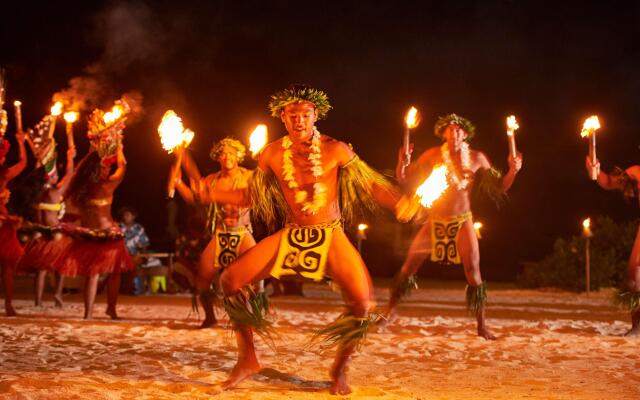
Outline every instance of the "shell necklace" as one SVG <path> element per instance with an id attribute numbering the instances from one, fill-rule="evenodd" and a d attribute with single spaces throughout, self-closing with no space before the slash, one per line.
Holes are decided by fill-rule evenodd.
<path id="1" fill-rule="evenodd" d="M 283 153 L 283 179 L 289 188 L 294 191 L 295 202 L 301 205 L 301 211 L 305 213 L 315 214 L 318 210 L 326 205 L 327 199 L 327 189 L 325 184 L 320 182 L 313 183 L 313 193 L 310 200 L 307 191 L 300 189 L 300 185 L 295 178 L 295 168 L 293 164 L 291 147 L 293 143 L 289 136 L 285 136 L 282 141 Z M 311 174 L 316 179 L 324 174 L 324 170 L 322 164 L 322 156 L 320 146 L 320 133 L 314 126 L 311 138 L 310 152 L 307 158 L 311 164 Z"/>
<path id="2" fill-rule="evenodd" d="M 468 177 L 464 176 L 464 171 L 469 170 L 471 165 L 469 147 L 468 143 L 464 142 L 460 145 L 461 161 L 461 172 L 457 169 L 451 158 L 449 150 L 448 143 L 444 143 L 441 148 L 441 155 L 447 169 L 447 178 L 450 183 L 459 190 L 463 190 L 467 188 L 470 182 Z"/>

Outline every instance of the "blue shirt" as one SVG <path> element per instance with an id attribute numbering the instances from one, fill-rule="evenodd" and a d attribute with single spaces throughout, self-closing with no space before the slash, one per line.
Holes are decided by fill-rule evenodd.
<path id="1" fill-rule="evenodd" d="M 136 255 L 141 249 L 146 248 L 149 244 L 149 239 L 143 227 L 138 223 L 134 223 L 130 226 L 126 226 L 124 223 L 120 223 L 120 226 L 124 234 L 125 245 L 130 255 Z"/>

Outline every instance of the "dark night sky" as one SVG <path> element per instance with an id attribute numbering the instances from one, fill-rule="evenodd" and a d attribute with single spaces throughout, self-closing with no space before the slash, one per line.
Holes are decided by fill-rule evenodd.
<path id="1" fill-rule="evenodd" d="M 439 144 L 431 131 L 437 116 L 455 111 L 476 123 L 479 132 L 472 145 L 484 151 L 503 171 L 506 167 L 507 146 L 504 125 L 505 116 L 514 112 L 519 118 L 518 147 L 524 153 L 525 165 L 510 193 L 511 202 L 497 212 L 490 204 L 478 203 L 474 210 L 487 227 L 482 244 L 484 270 L 495 276 L 512 277 L 518 261 L 537 260 L 549 252 L 556 236 L 577 233 L 581 219 L 586 215 L 607 214 L 622 222 L 638 215 L 636 206 L 625 204 L 620 196 L 602 191 L 589 181 L 583 166 L 587 145 L 577 134 L 584 118 L 597 112 L 603 124 L 597 143 L 604 169 L 638 163 L 640 138 L 635 126 L 640 92 L 639 5 L 625 2 L 463 1 L 330 1 L 326 2 L 250 1 L 194 2 L 158 1 L 104 2 L 24 2 L 20 9 L 5 9 L 0 30 L 3 45 L 0 60 L 7 72 L 9 105 L 16 97 L 23 101 L 25 125 L 31 126 L 48 110 L 52 94 L 66 87 L 72 76 L 89 76 L 99 65 L 99 78 L 110 87 L 102 99 L 104 107 L 126 90 L 139 90 L 144 96 L 145 115 L 125 131 L 125 150 L 129 163 L 128 175 L 116 195 L 116 206 L 130 205 L 140 210 L 140 220 L 158 238 L 165 223 L 164 185 L 171 158 L 161 149 L 155 129 L 165 109 L 174 108 L 197 134 L 192 149 L 203 171 L 214 168 L 207 156 L 211 142 L 231 134 L 244 139 L 256 123 L 267 122 L 272 139 L 284 133 L 280 122 L 267 116 L 268 95 L 292 82 L 304 82 L 327 91 L 335 109 L 318 126 L 322 132 L 353 144 L 357 152 L 378 169 L 392 169 L 401 142 L 403 112 L 413 103 L 423 112 L 423 122 L 414 134 L 417 151 Z"/>

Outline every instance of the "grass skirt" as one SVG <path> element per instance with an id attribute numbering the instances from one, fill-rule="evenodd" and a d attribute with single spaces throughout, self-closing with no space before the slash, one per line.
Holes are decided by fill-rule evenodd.
<path id="1" fill-rule="evenodd" d="M 64 253 L 57 260 L 54 265 L 55 270 L 64 275 L 72 277 L 78 275 L 88 276 L 105 273 L 118 273 L 133 270 L 135 266 L 129 254 L 126 249 L 123 239 L 105 240 L 92 238 L 74 237 Z"/>

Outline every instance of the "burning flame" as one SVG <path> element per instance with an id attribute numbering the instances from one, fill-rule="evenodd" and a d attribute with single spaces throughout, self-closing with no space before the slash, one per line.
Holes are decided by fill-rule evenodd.
<path id="1" fill-rule="evenodd" d="M 601 127 L 599 120 L 597 115 L 593 115 L 585 120 L 581 133 L 581 137 L 586 137 L 592 134 L 598 129 Z"/>
<path id="2" fill-rule="evenodd" d="M 418 110 L 414 107 L 412 106 L 408 111 L 406 115 L 405 122 L 407 128 L 412 129 L 416 127 L 419 123 L 418 114 Z"/>
<path id="3" fill-rule="evenodd" d="M 16 100 L 15 100 L 13 104 L 16 107 L 20 107 L 22 103 L 20 102 L 22 101 Z"/>
<path id="4" fill-rule="evenodd" d="M 431 174 L 416 190 L 416 194 L 420 199 L 420 203 L 425 207 L 429 208 L 447 189 L 449 185 L 447 181 L 447 169 L 445 165 L 437 165 L 433 170 Z"/>
<path id="5" fill-rule="evenodd" d="M 480 231 L 483 226 L 484 225 L 480 222 L 474 222 L 473 227 L 476 235 L 478 239 L 481 239 L 481 233 Z"/>
<path id="6" fill-rule="evenodd" d="M 507 134 L 512 136 L 513 135 L 514 135 L 515 130 L 519 129 L 519 125 L 518 124 L 515 116 L 513 115 L 509 115 L 511 116 L 508 116 L 506 121 L 507 123 Z"/>
<path id="7" fill-rule="evenodd" d="M 103 117 L 103 119 L 106 124 L 110 124 L 114 122 L 119 119 L 122 115 L 123 114 L 123 110 L 122 106 L 118 105 L 114 105 L 111 110 L 111 111 L 105 113 Z"/>
<path id="8" fill-rule="evenodd" d="M 358 231 L 361 232 L 366 231 L 364 230 L 368 229 L 368 225 L 363 223 L 360 223 L 358 226 Z"/>
<path id="9" fill-rule="evenodd" d="M 186 147 L 190 144 L 194 137 L 194 132 L 187 129 L 185 130 L 181 119 L 174 111 L 170 110 L 165 112 L 158 128 L 158 132 L 160 137 L 163 149 L 164 149 L 170 153 L 180 146 Z"/>
<path id="10" fill-rule="evenodd" d="M 55 103 L 54 104 L 50 110 L 52 116 L 59 116 L 62 112 L 62 108 L 63 104 L 59 101 Z"/>
<path id="11" fill-rule="evenodd" d="M 251 134 L 249 139 L 250 145 L 250 150 L 253 156 L 259 153 L 266 144 L 268 140 L 268 133 L 267 126 L 263 124 L 258 124 L 254 130 Z"/>
<path id="12" fill-rule="evenodd" d="M 589 230 L 590 228 L 591 222 L 590 218 L 586 218 L 582 223 L 583 227 L 585 230 Z"/>
<path id="13" fill-rule="evenodd" d="M 69 112 L 64 113 L 63 117 L 67 123 L 73 123 L 76 121 L 77 121 L 79 115 L 77 112 L 73 111 L 69 111 Z"/>

